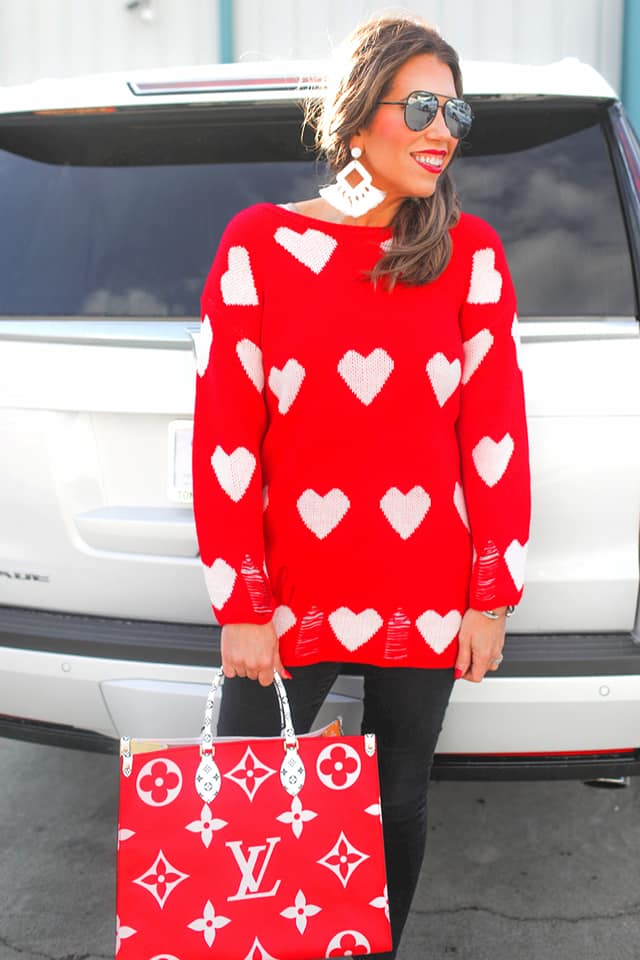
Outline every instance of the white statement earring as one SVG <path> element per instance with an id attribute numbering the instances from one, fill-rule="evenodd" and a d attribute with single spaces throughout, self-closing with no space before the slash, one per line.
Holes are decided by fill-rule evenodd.
<path id="1" fill-rule="evenodd" d="M 381 203 L 387 194 L 373 186 L 371 175 L 359 160 L 362 155 L 362 149 L 354 146 L 351 150 L 352 161 L 337 174 L 335 183 L 326 186 L 319 189 L 319 194 L 332 206 L 345 215 L 356 217 L 362 216 Z M 346 178 L 355 172 L 361 179 L 355 186 L 351 185 Z"/>

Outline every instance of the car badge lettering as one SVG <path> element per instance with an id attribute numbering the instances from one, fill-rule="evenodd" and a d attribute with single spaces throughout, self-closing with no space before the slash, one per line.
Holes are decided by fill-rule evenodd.
<path id="1" fill-rule="evenodd" d="M 24 581 L 43 582 L 49 582 L 49 576 L 17 571 L 10 571 L 0 570 L 0 576 L 9 579 Z"/>

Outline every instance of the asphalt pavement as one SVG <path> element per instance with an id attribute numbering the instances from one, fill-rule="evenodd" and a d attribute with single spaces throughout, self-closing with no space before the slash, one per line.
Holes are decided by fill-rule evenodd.
<path id="1" fill-rule="evenodd" d="M 591 789 L 578 782 L 540 783 L 434 783 L 431 792 L 428 855 L 398 960 L 639 960 L 640 948 L 640 782 L 634 781 L 624 790 Z M 118 758 L 0 739 L 0 960 L 110 960 L 114 957 L 115 834 L 118 776 Z"/>

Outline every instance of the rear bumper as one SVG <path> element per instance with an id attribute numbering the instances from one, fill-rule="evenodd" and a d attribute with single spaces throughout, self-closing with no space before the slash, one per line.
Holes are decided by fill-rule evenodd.
<path id="1" fill-rule="evenodd" d="M 122 734 L 141 737 L 197 737 L 213 668 L 219 663 L 219 627 L 123 621 L 0 607 L 0 735 L 41 742 L 111 751 Z M 554 637 L 507 637 L 505 662 L 499 673 L 478 685 L 460 681 L 456 683 L 438 745 L 434 777 L 442 779 L 531 779 L 630 775 L 640 772 L 640 651 L 629 636 L 613 635 L 598 638 Z M 347 732 L 358 732 L 361 715 L 362 681 L 356 674 L 340 676 L 320 717 L 323 721 L 342 714 Z"/>
<path id="2" fill-rule="evenodd" d="M 442 780 L 473 781 L 481 780 L 510 781 L 615 779 L 640 775 L 640 749 L 621 752 L 574 754 L 526 754 L 514 756 L 472 755 L 454 755 L 440 754 L 435 757 L 431 779 Z"/>
<path id="3" fill-rule="evenodd" d="M 571 755 L 529 755 L 511 756 L 436 754 L 432 770 L 432 780 L 477 781 L 524 781 L 611 778 L 615 779 L 640 775 L 640 749 L 618 753 Z M 0 716 L 0 736 L 27 742 L 115 755 L 119 753 L 119 739 L 65 725 L 4 716 Z"/>
<path id="4" fill-rule="evenodd" d="M 0 647 L 154 664 L 169 664 L 198 667 L 212 667 L 220 663 L 220 627 L 213 623 L 209 625 L 122 619 L 0 605 Z M 505 660 L 500 669 L 500 678 L 537 676 L 542 677 L 617 675 L 640 675 L 640 646 L 629 632 L 599 634 L 507 634 L 505 649 Z"/>

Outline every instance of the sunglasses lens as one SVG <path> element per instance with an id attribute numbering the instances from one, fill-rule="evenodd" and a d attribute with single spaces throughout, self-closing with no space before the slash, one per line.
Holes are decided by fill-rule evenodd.
<path id="1" fill-rule="evenodd" d="M 453 98 L 447 101 L 444 106 L 444 117 L 446 125 L 453 137 L 460 139 L 466 136 L 469 132 L 471 128 L 473 117 L 471 109 L 468 103 L 463 100 Z"/>
<path id="2" fill-rule="evenodd" d="M 432 95 L 425 95 L 415 94 L 409 96 L 406 103 L 405 112 L 405 121 L 408 128 L 414 131 L 419 131 L 424 129 L 433 121 L 438 109 L 438 101 L 436 97 Z"/>

